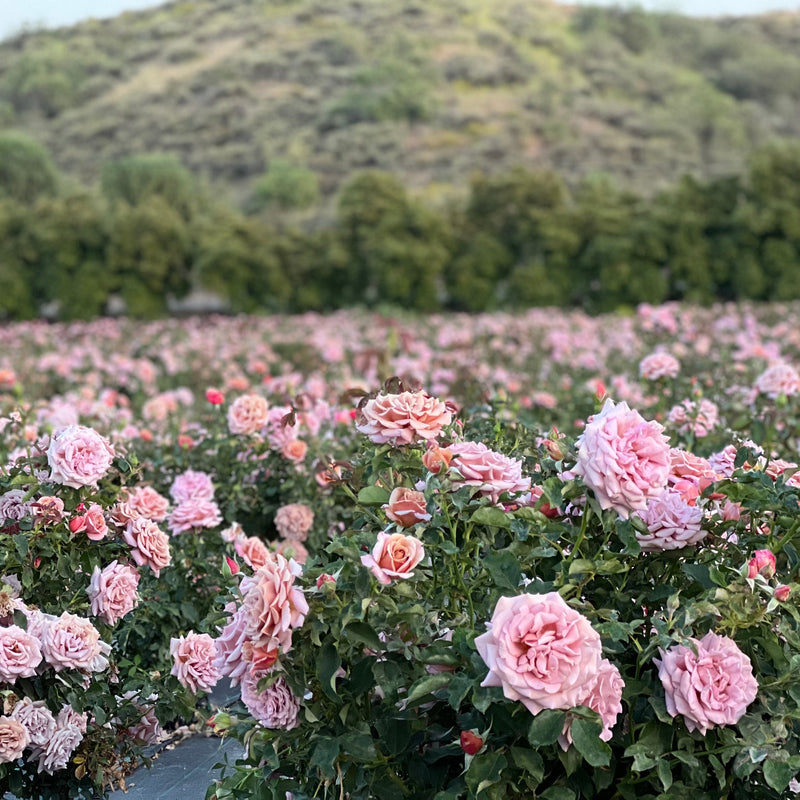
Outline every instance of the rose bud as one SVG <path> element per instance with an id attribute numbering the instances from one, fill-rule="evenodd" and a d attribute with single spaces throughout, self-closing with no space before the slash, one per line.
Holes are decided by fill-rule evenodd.
<path id="1" fill-rule="evenodd" d="M 219 405 L 223 403 L 225 399 L 223 394 L 220 390 L 213 388 L 208 388 L 205 393 L 206 401 L 213 405 Z"/>
<path id="2" fill-rule="evenodd" d="M 770 550 L 763 549 L 756 551 L 748 563 L 748 578 L 755 578 L 758 574 L 768 579 L 774 576 L 776 571 L 776 562 L 774 554 Z"/>
<path id="3" fill-rule="evenodd" d="M 335 587 L 336 581 L 335 577 L 329 574 L 321 574 L 316 580 L 316 586 L 318 590 L 321 590 L 324 585 L 328 583 L 332 583 Z"/>
<path id="4" fill-rule="evenodd" d="M 471 756 L 476 754 L 480 751 L 484 744 L 483 739 L 473 732 L 468 730 L 469 731 L 462 731 L 460 735 L 460 744 L 461 748 L 466 754 Z"/>
<path id="5" fill-rule="evenodd" d="M 227 565 L 232 575 L 239 574 L 240 568 L 238 564 L 235 560 L 230 557 L 226 555 L 225 557 L 226 559 Z"/>
<path id="6" fill-rule="evenodd" d="M 791 586 L 783 584 L 775 588 L 774 593 L 774 598 L 780 602 L 785 602 L 789 597 L 791 593 Z"/>
<path id="7" fill-rule="evenodd" d="M 435 443 L 431 442 L 422 457 L 423 464 L 430 473 L 437 474 L 441 471 L 449 468 L 453 455 L 449 449 L 441 448 Z"/>
<path id="8" fill-rule="evenodd" d="M 74 534 L 86 530 L 87 526 L 87 519 L 83 516 L 78 516 L 72 518 L 69 522 L 69 530 Z"/>

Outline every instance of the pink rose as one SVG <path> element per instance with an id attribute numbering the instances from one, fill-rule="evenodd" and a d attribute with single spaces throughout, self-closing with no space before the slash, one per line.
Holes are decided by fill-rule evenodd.
<path id="1" fill-rule="evenodd" d="M 0 627 L 0 681 L 14 684 L 17 678 L 31 677 L 36 674 L 36 669 L 43 659 L 39 640 L 25 630 L 15 625 L 7 627 Z"/>
<path id="2" fill-rule="evenodd" d="M 423 544 L 418 538 L 398 533 L 391 534 L 384 532 L 378 534 L 376 543 L 371 554 L 361 556 L 361 563 L 370 569 L 381 585 L 390 585 L 392 578 L 405 579 L 413 577 L 413 569 L 421 562 L 425 555 Z"/>
<path id="3" fill-rule="evenodd" d="M 410 527 L 420 522 L 430 521 L 431 516 L 426 510 L 426 500 L 423 493 L 415 490 L 403 487 L 397 487 L 391 493 L 388 504 L 382 507 L 386 512 L 388 518 L 402 527 Z"/>
<path id="4" fill-rule="evenodd" d="M 33 701 L 27 697 L 23 697 L 14 707 L 11 717 L 22 724 L 28 732 L 31 746 L 36 747 L 44 747 L 55 732 L 56 720 L 52 713 L 47 707 L 44 701 Z"/>
<path id="5" fill-rule="evenodd" d="M 717 405 L 704 397 L 698 402 L 688 399 L 673 407 L 668 414 L 668 421 L 681 433 L 691 433 L 698 438 L 706 437 L 717 425 L 719 413 Z"/>
<path id="6" fill-rule="evenodd" d="M 77 725 L 67 721 L 61 720 L 61 725 L 57 719 L 56 730 L 45 746 L 37 751 L 39 764 L 38 771 L 53 774 L 66 768 L 72 755 L 83 739 L 83 733 Z M 59 719 L 63 715 L 59 714 Z"/>
<path id="7" fill-rule="evenodd" d="M 680 371 L 680 362 L 672 355 L 665 352 L 655 352 L 645 357 L 639 364 L 639 373 L 641 377 L 650 380 L 657 380 L 661 378 L 676 378 Z"/>
<path id="8" fill-rule="evenodd" d="M 578 457 L 573 473 L 583 477 L 585 485 L 593 491 L 603 509 L 613 509 L 626 519 L 632 510 L 644 510 L 649 500 L 659 495 L 666 486 L 670 469 L 670 448 L 662 426 L 655 422 L 647 422 L 624 402 L 615 405 L 612 400 L 607 400 L 600 413 L 591 417 L 578 441 Z"/>
<path id="9" fill-rule="evenodd" d="M 0 495 L 0 521 L 7 519 L 18 521 L 23 519 L 33 512 L 33 504 L 29 501 L 25 501 L 26 491 L 19 489 L 12 489 Z"/>
<path id="10" fill-rule="evenodd" d="M 258 678 L 248 673 L 242 681 L 241 698 L 252 716 L 262 725 L 267 728 L 274 729 L 290 730 L 298 725 L 298 717 L 300 705 L 299 701 L 294 695 L 283 677 L 279 677 L 275 682 L 262 691 L 257 688 Z"/>
<path id="11" fill-rule="evenodd" d="M 696 655 L 690 647 L 678 645 L 665 652 L 660 650 L 661 660 L 654 659 L 659 668 L 659 677 L 665 689 L 667 709 L 671 716 L 682 715 L 689 731 L 697 730 L 703 735 L 714 726 L 735 724 L 745 713 L 747 708 L 756 698 L 758 686 L 749 660 L 732 639 L 709 632 L 700 640 L 691 639 L 697 650 Z"/>
<path id="12" fill-rule="evenodd" d="M 53 482 L 76 488 L 87 486 L 96 487 L 99 480 L 104 477 L 112 465 L 114 450 L 107 440 L 92 429 L 78 425 L 72 425 L 63 429 L 52 437 L 47 452 L 47 456 Z"/>
<path id="13" fill-rule="evenodd" d="M 190 631 L 185 637 L 172 638 L 170 644 L 170 653 L 174 659 L 171 674 L 176 676 L 181 684 L 195 694 L 200 690 L 208 692 L 214 687 L 220 678 L 220 674 L 214 664 L 216 653 L 214 640 L 207 634 L 199 634 Z"/>
<path id="14" fill-rule="evenodd" d="M 285 444 L 281 449 L 282 454 L 286 459 L 298 464 L 303 461 L 306 455 L 308 447 L 306 443 L 299 439 L 293 439 Z"/>
<path id="15" fill-rule="evenodd" d="M 65 669 L 75 669 L 91 671 L 102 651 L 99 633 L 89 620 L 65 612 L 44 627 L 42 638 L 42 649 L 45 660 L 57 671 Z"/>
<path id="16" fill-rule="evenodd" d="M 0 763 L 9 763 L 15 761 L 22 756 L 23 752 L 30 742 L 29 734 L 24 726 L 15 719 L 4 716 L 0 716 Z"/>
<path id="17" fill-rule="evenodd" d="M 237 553 L 245 562 L 249 566 L 255 570 L 265 565 L 270 559 L 270 554 L 268 549 L 262 540 L 254 536 L 252 536 L 236 541 L 234 545 Z"/>
<path id="18" fill-rule="evenodd" d="M 169 507 L 169 501 L 150 486 L 139 486 L 129 495 L 128 500 L 129 507 L 135 511 L 140 515 L 148 518 L 156 522 L 160 522 L 166 519 Z"/>
<path id="19" fill-rule="evenodd" d="M 204 472 L 189 470 L 175 477 L 169 493 L 176 503 L 182 503 L 191 500 L 201 500 L 212 501 L 214 497 L 214 487 L 210 476 Z"/>
<path id="20" fill-rule="evenodd" d="M 96 504 L 91 504 L 86 512 L 83 516 L 83 524 L 82 529 L 86 532 L 87 538 L 93 541 L 100 541 L 108 534 L 108 528 L 104 516 L 102 508 Z"/>
<path id="21" fill-rule="evenodd" d="M 308 550 L 301 541 L 294 539 L 282 539 L 274 544 L 274 549 L 276 553 L 280 554 L 288 559 L 292 559 L 302 566 L 307 561 L 308 555 Z"/>
<path id="22" fill-rule="evenodd" d="M 44 496 L 33 502 L 32 509 L 34 514 L 35 522 L 44 525 L 54 524 L 60 522 L 64 517 L 64 503 L 60 498 L 53 496 Z"/>
<path id="23" fill-rule="evenodd" d="M 644 551 L 654 551 L 673 550 L 696 544 L 704 539 L 707 532 L 702 528 L 703 512 L 701 508 L 686 502 L 680 492 L 673 489 L 666 489 L 658 496 L 650 500 L 646 509 L 638 514 L 647 525 L 648 534 L 636 533 L 636 537 Z"/>
<path id="24" fill-rule="evenodd" d="M 250 393 L 239 397 L 229 407 L 227 416 L 229 431 L 234 434 L 249 435 L 256 433 L 266 425 L 269 411 L 267 401 L 259 395 Z"/>
<path id="25" fill-rule="evenodd" d="M 776 562 L 775 555 L 768 549 L 757 550 L 748 562 L 748 578 L 752 579 L 759 575 L 767 579 L 772 578 L 776 572 Z"/>
<path id="26" fill-rule="evenodd" d="M 218 505 L 213 501 L 198 499 L 191 499 L 180 503 L 175 507 L 169 517 L 168 525 L 173 536 L 189 531 L 216 527 L 223 522 Z"/>
<path id="27" fill-rule="evenodd" d="M 531 479 L 522 475 L 522 462 L 492 450 L 482 443 L 470 442 L 462 442 L 452 445 L 449 449 L 454 456 L 450 469 L 455 483 L 477 487 L 478 494 L 487 497 L 496 505 L 500 503 L 500 495 L 504 493 L 518 493 L 530 491 Z"/>
<path id="28" fill-rule="evenodd" d="M 101 571 L 99 566 L 95 566 L 87 592 L 91 603 L 91 611 L 94 616 L 98 616 L 105 620 L 108 624 L 113 625 L 137 606 L 139 600 L 137 592 L 140 577 L 138 572 L 133 566 L 120 564 L 115 559 Z"/>
<path id="29" fill-rule="evenodd" d="M 160 570 L 172 563 L 169 545 L 169 538 L 153 521 L 143 517 L 140 517 L 129 522 L 124 531 L 123 538 L 131 547 L 131 556 L 138 566 L 148 565 L 156 577 L 160 575 Z"/>
<path id="30" fill-rule="evenodd" d="M 360 409 L 356 429 L 369 436 L 370 440 L 379 444 L 390 443 L 396 446 L 424 440 L 435 440 L 452 420 L 452 415 L 443 401 L 421 392 L 403 392 L 399 394 L 383 394 L 371 399 Z"/>
<path id="31" fill-rule="evenodd" d="M 475 639 L 475 647 L 490 671 L 481 686 L 500 686 L 506 698 L 521 701 L 533 715 L 544 709 L 570 709 L 580 704 L 590 693 L 600 670 L 602 655 L 600 638 L 587 619 L 566 604 L 557 591 L 544 594 L 525 594 L 514 597 L 500 597 L 496 607 L 488 631 Z"/>
<path id="32" fill-rule="evenodd" d="M 306 504 L 293 503 L 281 507 L 277 510 L 274 519 L 275 528 L 282 537 L 301 541 L 305 541 L 312 527 L 314 519 L 314 513 Z"/>
<path id="33" fill-rule="evenodd" d="M 800 374 L 790 365 L 783 363 L 778 363 L 771 366 L 757 378 L 755 385 L 756 392 L 763 394 L 774 400 L 781 396 L 790 397 L 800 393 Z"/>
<path id="34" fill-rule="evenodd" d="M 241 589 L 247 620 L 247 635 L 251 641 L 267 649 L 279 648 L 286 652 L 291 648 L 292 629 L 302 625 L 309 608 L 301 589 L 294 586 L 294 578 L 300 574 L 300 568 L 294 561 L 288 561 L 279 554 L 275 554 L 269 562 L 255 572 L 253 576 L 242 578 Z"/>
<path id="35" fill-rule="evenodd" d="M 214 663 L 221 677 L 229 677 L 232 688 L 236 686 L 248 670 L 248 663 L 243 656 L 243 646 L 249 642 L 247 635 L 247 610 L 243 607 L 239 607 L 235 612 L 224 627 L 215 641 L 216 653 Z"/>

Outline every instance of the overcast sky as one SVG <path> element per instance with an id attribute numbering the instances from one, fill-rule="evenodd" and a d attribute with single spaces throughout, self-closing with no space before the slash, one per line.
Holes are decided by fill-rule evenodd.
<path id="1" fill-rule="evenodd" d="M 49 27 L 71 24 L 91 16 L 98 17 L 114 16 L 123 11 L 146 8 L 162 4 L 157 0 L 0 0 L 0 39 L 18 32 L 23 26 L 43 24 Z M 749 14 L 781 9 L 800 10 L 800 0 L 643 0 L 639 3 L 615 3 L 624 6 L 636 5 L 650 10 L 672 11 L 694 15 Z M 613 0 L 595 0 L 595 4 L 610 5 L 615 4 Z"/>

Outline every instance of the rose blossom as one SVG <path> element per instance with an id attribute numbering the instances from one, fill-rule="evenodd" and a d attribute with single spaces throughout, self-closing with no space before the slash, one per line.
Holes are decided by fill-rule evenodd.
<path id="1" fill-rule="evenodd" d="M 36 674 L 36 669 L 42 661 L 42 654 L 39 640 L 25 630 L 14 624 L 7 627 L 0 627 L 0 681 L 13 684 L 18 677 L 31 677 Z"/>
<path id="2" fill-rule="evenodd" d="M 242 679 L 241 698 L 252 716 L 262 725 L 267 728 L 289 730 L 297 726 L 300 704 L 298 699 L 294 696 L 284 678 L 280 677 L 271 685 L 262 691 L 257 688 L 258 678 L 249 673 Z"/>
<path id="3" fill-rule="evenodd" d="M 671 716 L 682 715 L 689 731 L 697 730 L 703 735 L 715 725 L 733 725 L 744 715 L 747 708 L 756 698 L 758 686 L 749 660 L 732 639 L 709 632 L 700 640 L 691 639 L 697 650 L 697 654 L 689 647 L 680 644 L 666 651 L 660 650 L 661 660 L 653 659 L 659 668 L 659 677 L 665 689 L 667 709 Z"/>
<path id="4" fill-rule="evenodd" d="M 717 425 L 719 413 L 718 408 L 714 403 L 706 398 L 702 398 L 698 403 L 690 399 L 686 399 L 680 404 L 673 406 L 668 415 L 668 420 L 681 433 L 691 433 L 698 438 L 702 438 L 708 435 Z"/>
<path id="5" fill-rule="evenodd" d="M 308 556 L 308 550 L 301 541 L 294 539 L 282 539 L 274 544 L 274 551 L 282 555 L 288 559 L 292 559 L 302 565 L 306 563 Z"/>
<path id="6" fill-rule="evenodd" d="M 69 723 L 64 725 L 57 725 L 54 733 L 43 748 L 37 748 L 39 765 L 37 771 L 52 774 L 66 768 L 72 755 L 79 745 L 83 738 L 83 732 L 74 724 Z"/>
<path id="7" fill-rule="evenodd" d="M 133 566 L 120 564 L 115 559 L 102 570 L 96 564 L 87 591 L 91 604 L 91 611 L 94 616 L 101 616 L 108 624 L 113 625 L 137 606 L 139 601 L 137 590 L 140 577 L 138 572 Z"/>
<path id="8" fill-rule="evenodd" d="M 275 528 L 282 537 L 301 541 L 305 541 L 312 527 L 314 519 L 314 513 L 308 506 L 298 503 L 293 503 L 281 507 L 277 510 L 274 519 Z"/>
<path id="9" fill-rule="evenodd" d="M 686 502 L 681 493 L 673 489 L 665 489 L 660 495 L 650 500 L 645 510 L 638 513 L 648 527 L 647 535 L 636 531 L 636 537 L 644 551 L 657 551 L 678 549 L 695 544 L 705 538 L 707 532 L 702 528 L 703 510 Z"/>
<path id="10" fill-rule="evenodd" d="M 26 492 L 20 489 L 11 489 L 0 496 L 0 521 L 7 519 L 18 521 L 23 519 L 33 512 L 32 503 L 24 500 Z"/>
<path id="11" fill-rule="evenodd" d="M 446 448 L 440 448 L 434 441 L 429 441 L 426 451 L 422 456 L 422 461 L 427 470 L 433 474 L 438 474 L 440 471 L 448 469 L 452 460 L 453 454 L 451 450 Z"/>
<path id="12" fill-rule="evenodd" d="M 454 457 L 450 469 L 458 474 L 452 477 L 455 483 L 477 487 L 478 494 L 489 498 L 496 506 L 499 502 L 500 494 L 507 493 L 529 492 L 531 483 L 530 478 L 522 476 L 522 462 L 490 449 L 483 443 L 471 442 L 460 442 L 449 447 Z"/>
<path id="13" fill-rule="evenodd" d="M 544 709 L 570 709 L 581 703 L 587 696 L 598 677 L 602 658 L 600 637 L 586 618 L 569 606 L 556 591 L 545 594 L 525 594 L 514 597 L 501 597 L 497 602 L 488 631 L 475 639 L 475 647 L 490 671 L 481 685 L 485 687 L 500 686 L 507 699 L 521 701 L 534 716 Z"/>
<path id="14" fill-rule="evenodd" d="M 612 400 L 607 400 L 600 413 L 591 417 L 577 443 L 578 455 L 574 473 L 583 477 L 585 485 L 593 491 L 603 509 L 612 508 L 623 517 L 627 518 L 632 510 L 643 510 L 651 498 L 658 496 L 667 483 L 670 469 L 670 448 L 662 426 L 653 421 L 647 422 L 624 402 L 615 405 Z"/>
<path id="15" fill-rule="evenodd" d="M 64 517 L 64 502 L 60 498 L 53 496 L 44 496 L 36 500 L 32 505 L 32 510 L 34 514 L 35 522 L 41 524 L 54 524 L 60 522 Z"/>
<path id="16" fill-rule="evenodd" d="M 143 517 L 139 517 L 128 523 L 123 535 L 124 539 L 132 548 L 130 554 L 138 566 L 148 565 L 157 578 L 161 570 L 172 562 L 169 546 L 169 538 L 153 521 Z"/>
<path id="17" fill-rule="evenodd" d="M 639 373 L 641 377 L 650 380 L 656 380 L 662 378 L 675 378 L 679 374 L 680 368 L 680 362 L 671 354 L 664 352 L 655 352 L 645 357 L 639 364 Z"/>
<path id="18" fill-rule="evenodd" d="M 177 677 L 180 683 L 194 694 L 201 690 L 208 692 L 215 686 L 221 676 L 214 663 L 216 653 L 215 642 L 209 634 L 198 634 L 191 631 L 184 637 L 172 638 L 170 642 L 170 653 L 174 659 L 171 674 Z"/>
<path id="19" fill-rule="evenodd" d="M 108 534 L 108 528 L 103 513 L 102 507 L 96 504 L 91 504 L 86 512 L 83 516 L 83 524 L 80 528 L 85 531 L 88 538 L 92 541 L 101 541 Z"/>
<path id="20" fill-rule="evenodd" d="M 423 493 L 415 490 L 403 487 L 397 487 L 391 493 L 388 504 L 382 506 L 388 518 L 402 527 L 409 527 L 421 522 L 429 521 L 432 517 L 426 510 L 426 500 Z"/>
<path id="21" fill-rule="evenodd" d="M 237 553 L 245 562 L 249 566 L 255 570 L 265 565 L 270 558 L 269 550 L 262 540 L 255 536 L 250 536 L 235 542 L 234 546 Z"/>
<path id="22" fill-rule="evenodd" d="M 76 488 L 87 486 L 96 487 L 98 482 L 110 469 L 114 455 L 114 449 L 107 440 L 94 430 L 80 425 L 72 425 L 63 429 L 52 437 L 47 452 L 48 463 L 51 470 L 51 478 L 53 482 Z"/>
<path id="23" fill-rule="evenodd" d="M 451 423 L 452 415 L 443 401 L 421 392 L 403 392 L 399 394 L 381 394 L 371 399 L 360 409 L 356 429 L 369 436 L 370 440 L 379 444 L 390 443 L 396 446 L 422 440 L 436 439 L 441 433 L 443 428 Z"/>
<path id="24" fill-rule="evenodd" d="M 170 489 L 170 495 L 177 504 L 197 499 L 211 501 L 214 497 L 214 488 L 211 478 L 207 473 L 193 470 L 188 470 L 175 477 Z"/>
<path id="25" fill-rule="evenodd" d="M 266 425 L 269 411 L 267 401 L 259 395 L 251 393 L 238 397 L 229 407 L 227 416 L 229 431 L 234 434 L 249 435 L 256 433 Z"/>
<path id="26" fill-rule="evenodd" d="M 306 443 L 299 439 L 293 439 L 285 444 L 281 449 L 282 454 L 286 459 L 298 464 L 303 461 L 306 455 L 308 447 Z"/>
<path id="27" fill-rule="evenodd" d="M 139 513 L 132 508 L 127 502 L 119 501 L 109 510 L 109 516 L 110 520 L 115 527 L 122 528 L 126 527 L 128 523 L 140 517 Z"/>
<path id="28" fill-rule="evenodd" d="M 255 643 L 268 649 L 279 648 L 286 652 L 291 648 L 292 629 L 302 625 L 309 608 L 301 589 L 294 586 L 294 578 L 301 573 L 300 566 L 291 560 L 287 561 L 281 554 L 275 554 L 266 564 L 255 572 L 253 576 L 243 578 L 241 583 L 242 607 L 246 609 L 248 637 Z"/>
<path id="29" fill-rule="evenodd" d="M 381 531 L 377 536 L 377 540 L 371 554 L 361 556 L 361 563 L 370 569 L 381 585 L 389 585 L 392 578 L 405 579 L 413 577 L 413 570 L 425 556 L 423 544 L 418 538 L 398 533 L 391 534 Z"/>
<path id="30" fill-rule="evenodd" d="M 0 716 L 0 763 L 6 763 L 13 762 L 22 756 L 23 752 L 30 742 L 29 735 L 26 728 L 18 721 L 12 718 L 4 716 Z"/>
<path id="31" fill-rule="evenodd" d="M 768 549 L 756 550 L 748 563 L 748 578 L 752 579 L 759 575 L 768 579 L 773 577 L 776 572 L 776 562 L 775 555 Z"/>
<path id="32" fill-rule="evenodd" d="M 192 499 L 183 502 L 174 508 L 169 517 L 168 525 L 173 536 L 189 531 L 204 528 L 214 528 L 223 522 L 218 505 L 213 501 L 198 499 Z"/>
<path id="33" fill-rule="evenodd" d="M 26 729 L 29 735 L 31 747 L 44 747 L 55 731 L 56 721 L 52 713 L 47 707 L 44 701 L 33 701 L 28 697 L 24 697 L 15 705 L 10 717 L 21 723 Z"/>
<path id="34" fill-rule="evenodd" d="M 602 658 L 596 680 L 586 696 L 581 699 L 578 704 L 589 707 L 600 715 L 603 728 L 599 736 L 602 741 L 609 741 L 612 736 L 612 729 L 618 716 L 622 711 L 622 705 L 621 701 L 624 683 L 617 667 L 606 659 Z M 563 732 L 559 738 L 559 743 L 565 752 L 572 743 L 571 728 L 571 720 L 568 718 Z"/>
<path id="35" fill-rule="evenodd" d="M 800 375 L 793 366 L 783 363 L 778 363 L 771 366 L 756 379 L 755 386 L 756 392 L 763 394 L 774 400 L 781 396 L 790 397 L 800 393 Z"/>
<path id="36" fill-rule="evenodd" d="M 216 654 L 213 662 L 221 677 L 229 677 L 232 688 L 237 686 L 248 669 L 248 664 L 243 657 L 243 645 L 249 641 L 247 635 L 247 610 L 243 607 L 239 607 L 233 614 L 216 639 L 215 644 Z"/>
<path id="37" fill-rule="evenodd" d="M 169 507 L 169 501 L 150 486 L 139 486 L 128 496 L 128 503 L 130 507 L 140 515 L 148 518 L 156 522 L 160 522 L 166 519 Z"/>
<path id="38" fill-rule="evenodd" d="M 68 669 L 92 670 L 95 664 L 95 660 L 102 652 L 99 633 L 89 620 L 65 612 L 44 627 L 42 638 L 42 649 L 45 660 L 58 671 Z"/>
<path id="39" fill-rule="evenodd" d="M 56 718 L 56 723 L 57 727 L 65 727 L 69 725 L 76 727 L 82 735 L 87 732 L 88 716 L 88 712 L 79 713 L 69 704 L 64 704 L 60 710 Z"/>

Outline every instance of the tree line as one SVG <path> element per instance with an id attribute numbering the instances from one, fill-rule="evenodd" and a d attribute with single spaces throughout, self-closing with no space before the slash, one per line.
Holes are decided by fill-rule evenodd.
<path id="1" fill-rule="evenodd" d="M 309 216 L 301 226 L 280 209 L 291 206 L 291 171 L 282 176 L 281 191 L 265 209 L 251 215 L 214 199 L 177 160 L 165 155 L 132 156 L 105 164 L 99 187 L 76 187 L 59 174 L 45 148 L 23 134 L 0 134 L 0 319 L 31 319 L 47 312 L 62 319 L 90 318 L 107 312 L 111 298 L 121 299 L 128 314 L 145 318 L 167 313 L 170 301 L 197 289 L 213 291 L 232 312 L 298 312 L 356 306 L 374 307 L 399 306 L 422 311 L 515 309 L 533 306 L 574 306 L 596 313 L 645 302 L 800 299 L 800 142 L 775 142 L 752 153 L 746 174 L 703 180 L 684 175 L 669 189 L 645 197 L 624 188 L 608 175 L 590 175 L 571 188 L 554 172 L 516 168 L 499 174 L 474 176 L 463 199 L 437 209 L 418 200 L 390 173 L 370 170 L 354 174 L 336 197 L 330 217 Z"/>

